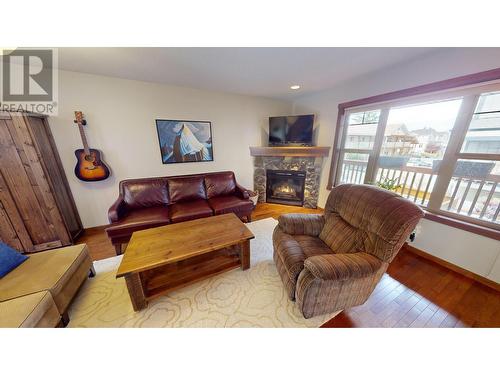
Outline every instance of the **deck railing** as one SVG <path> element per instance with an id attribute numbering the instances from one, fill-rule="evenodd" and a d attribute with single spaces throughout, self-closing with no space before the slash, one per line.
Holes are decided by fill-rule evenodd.
<path id="1" fill-rule="evenodd" d="M 437 179 L 437 175 L 433 173 L 431 169 L 419 167 L 402 166 L 404 167 L 393 167 L 387 168 L 379 167 L 376 176 L 376 183 L 382 183 L 388 180 L 392 180 L 397 187 L 395 191 L 401 195 L 411 200 L 420 205 L 427 206 L 428 201 L 436 180 Z"/>
<path id="2" fill-rule="evenodd" d="M 484 177 L 452 177 L 440 209 L 447 211 L 495 223 L 500 222 L 500 176 L 491 174 Z M 427 206 L 438 175 L 430 168 L 407 166 L 399 167 L 379 167 L 376 174 L 375 183 L 383 183 L 390 180 L 396 188 L 396 192 L 422 206 Z M 348 160 L 343 163 L 340 179 L 342 183 L 363 183 L 365 178 L 367 162 L 361 161 L 352 161 Z"/>
<path id="3" fill-rule="evenodd" d="M 489 175 L 484 178 L 453 177 L 450 183 L 444 200 L 441 209 L 463 215 L 491 222 L 499 222 L 500 202 L 500 176 L 496 175 Z"/>
<path id="4" fill-rule="evenodd" d="M 361 184 L 364 182 L 367 164 L 367 162 L 361 161 L 344 161 L 341 176 L 341 183 L 352 183 Z"/>

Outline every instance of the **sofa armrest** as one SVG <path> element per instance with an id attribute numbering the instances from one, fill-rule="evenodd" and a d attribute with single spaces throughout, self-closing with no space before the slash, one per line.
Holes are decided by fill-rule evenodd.
<path id="1" fill-rule="evenodd" d="M 240 185 L 236 183 L 236 193 L 240 198 L 245 199 L 249 199 L 249 196 L 248 189 L 247 189 Z"/>
<path id="2" fill-rule="evenodd" d="M 300 235 L 319 236 L 322 230 L 325 223 L 324 215 L 320 214 L 282 214 L 278 219 L 280 228 L 286 233 L 292 235 Z"/>
<path id="3" fill-rule="evenodd" d="M 118 198 L 109 209 L 108 212 L 108 219 L 110 223 L 113 223 L 118 221 L 126 215 L 127 209 L 125 201 L 123 200 L 123 196 L 120 195 Z"/>
<path id="4" fill-rule="evenodd" d="M 318 255 L 307 258 L 304 263 L 304 267 L 312 273 L 316 277 L 323 280 L 329 280 L 344 281 L 350 279 L 357 279 L 369 276 L 375 274 L 382 266 L 384 263 L 377 258 L 365 252 L 359 252 L 357 253 L 334 254 Z"/>

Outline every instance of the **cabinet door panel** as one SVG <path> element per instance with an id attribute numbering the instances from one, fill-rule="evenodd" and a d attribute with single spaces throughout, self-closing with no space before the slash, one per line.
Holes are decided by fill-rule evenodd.
<path id="1" fill-rule="evenodd" d="M 44 186 L 38 185 L 39 180 L 29 175 L 33 173 L 30 167 L 30 158 L 26 156 L 23 147 L 20 143 L 33 146 L 30 139 L 21 139 L 20 134 L 13 130 L 13 123 L 9 120 L 0 120 L 0 162 L 2 175 L 7 188 L 15 203 L 18 211 L 28 232 L 33 243 L 36 245 L 60 240 L 59 236 L 53 224 L 49 218 L 51 214 L 50 210 L 57 208 L 46 207 L 42 198 L 35 193 L 36 189 L 44 191 Z"/>
<path id="2" fill-rule="evenodd" d="M 36 146 L 31 128 L 28 124 L 29 118 L 18 116 L 13 116 L 11 125 L 7 120 L 7 126 L 12 125 L 11 133 L 17 146 L 20 156 L 24 154 L 28 161 L 28 165 L 25 165 L 25 169 L 30 179 L 34 192 L 41 207 L 43 213 L 53 232 L 57 234 L 58 239 L 66 246 L 71 243 L 66 227 L 54 197 L 54 193 L 52 189 L 47 176 L 49 172 L 44 167 L 41 160 L 41 155 Z M 35 117 L 31 120 L 40 120 Z M 40 126 L 44 124 L 40 121 Z"/>
<path id="3" fill-rule="evenodd" d="M 17 246 L 17 242 L 12 242 L 16 244 L 15 248 L 21 251 L 32 251 L 34 247 L 29 234 L 24 225 L 23 220 L 17 209 L 16 205 L 2 176 L 0 172 L 0 204 L 2 207 L 2 213 L 5 217 L 2 221 L 2 226 L 5 225 L 5 230 L 2 235 L 2 238 L 11 238 L 10 232 L 10 228 L 15 232 L 21 246 Z"/>
<path id="4" fill-rule="evenodd" d="M 29 252 L 34 250 L 34 246 L 21 217 L 18 211 L 15 203 L 0 172 L 0 205 L 2 210 L 1 214 L 4 216 L 1 222 L 2 233 L 0 237 L 5 238 L 4 242 L 9 243 L 8 241 L 11 241 L 12 246 L 21 251 Z M 13 230 L 19 243 L 14 239 L 11 230 Z"/>
<path id="5" fill-rule="evenodd" d="M 14 228 L 4 208 L 1 199 L 0 201 L 0 240 L 10 246 L 20 251 L 24 251 L 24 248 L 20 241 Z"/>
<path id="6" fill-rule="evenodd" d="M 72 235 L 78 234 L 82 229 L 82 225 L 65 175 L 61 165 L 60 159 L 51 134 L 49 125 L 45 119 L 34 117 L 27 117 L 30 133 L 32 133 L 36 148 L 41 156 L 41 160 L 45 170 L 49 177 L 49 182 L 54 193 L 54 197 L 59 208 L 62 216 L 68 229 Z"/>

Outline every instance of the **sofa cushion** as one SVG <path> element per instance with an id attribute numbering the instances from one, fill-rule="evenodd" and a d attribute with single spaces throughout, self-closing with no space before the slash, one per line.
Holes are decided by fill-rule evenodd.
<path id="1" fill-rule="evenodd" d="M 206 200 L 195 200 L 197 201 L 183 202 L 176 203 L 170 206 L 170 218 L 173 223 L 196 219 L 206 217 L 213 216 L 213 212 Z"/>
<path id="2" fill-rule="evenodd" d="M 235 192 L 236 186 L 234 175 L 232 172 L 226 172 L 222 173 L 219 173 L 207 175 L 205 178 L 205 186 L 208 199 L 220 196 L 233 194 Z"/>
<path id="3" fill-rule="evenodd" d="M 215 214 L 222 214 L 234 212 L 247 211 L 251 211 L 253 208 L 253 203 L 249 200 L 245 200 L 238 197 L 229 195 L 230 196 L 219 196 L 212 198 L 208 200 L 210 207 L 214 210 Z"/>
<path id="4" fill-rule="evenodd" d="M 161 207 L 154 207 L 138 209 L 131 211 L 121 220 L 107 228 L 106 231 L 110 236 L 114 236 L 131 235 L 133 232 L 154 227 L 168 224 L 170 222 L 169 215 L 169 210 L 167 206 L 163 206 Z"/>
<path id="5" fill-rule="evenodd" d="M 15 269 L 3 278 L 0 283 L 0 301 L 4 301 L 26 295 L 43 291 L 50 291 L 60 312 L 64 312 L 71 298 L 79 285 L 71 285 L 70 291 L 67 286 L 72 282 L 74 274 L 83 266 L 87 268 L 84 274 L 85 278 L 87 277 L 91 264 L 87 246 L 82 244 L 33 254 L 20 266 Z"/>
<path id="6" fill-rule="evenodd" d="M 49 291 L 43 291 L 5 301 L 0 303 L 0 328 L 32 328 L 36 327 L 45 328 L 54 328 L 59 324 L 61 316 Z"/>
<path id="7" fill-rule="evenodd" d="M 136 209 L 159 206 L 165 205 L 169 203 L 167 186 L 165 179 L 148 179 L 146 180 L 124 181 L 122 184 L 123 194 L 124 200 L 127 206 L 132 209 Z"/>
<path id="8" fill-rule="evenodd" d="M 191 176 L 189 177 L 176 177 L 168 179 L 168 185 L 169 195 L 172 203 L 190 201 L 202 199 L 206 199 L 206 194 L 204 186 L 204 181 L 203 176 Z"/>
<path id="9" fill-rule="evenodd" d="M 6 244 L 0 241 L 0 278 L 2 278 L 29 258 L 27 256 L 20 253 L 12 248 Z"/>

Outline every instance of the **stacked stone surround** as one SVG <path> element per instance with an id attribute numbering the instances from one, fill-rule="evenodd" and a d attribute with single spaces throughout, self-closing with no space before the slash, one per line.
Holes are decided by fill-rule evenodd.
<path id="1" fill-rule="evenodd" d="M 254 158 L 254 189 L 258 194 L 258 202 L 266 202 L 266 170 L 282 170 L 301 171 L 306 172 L 304 198 L 304 207 L 311 208 L 316 208 L 318 202 L 320 178 L 322 161 L 322 157 L 304 157 L 258 156 Z"/>

